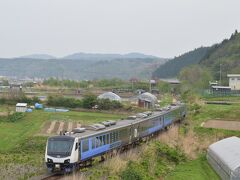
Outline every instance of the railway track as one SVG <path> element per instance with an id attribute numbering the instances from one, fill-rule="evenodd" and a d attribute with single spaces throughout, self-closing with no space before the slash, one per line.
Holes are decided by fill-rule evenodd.
<path id="1" fill-rule="evenodd" d="M 63 174 L 51 173 L 52 174 L 47 173 L 42 175 L 41 175 L 30 178 L 30 180 L 55 180 L 59 179 L 63 177 Z"/>
<path id="2" fill-rule="evenodd" d="M 44 180 L 54 180 L 61 179 L 64 175 L 63 174 L 55 173 L 53 174 L 48 174 L 41 177 L 39 177 L 39 179 Z"/>

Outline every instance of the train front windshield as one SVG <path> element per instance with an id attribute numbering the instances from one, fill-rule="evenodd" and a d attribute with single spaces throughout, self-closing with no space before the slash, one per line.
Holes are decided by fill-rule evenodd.
<path id="1" fill-rule="evenodd" d="M 60 155 L 67 156 L 65 155 L 69 156 L 70 155 L 72 150 L 73 144 L 74 141 L 71 139 L 49 139 L 48 142 L 47 154 L 50 155 Z"/>

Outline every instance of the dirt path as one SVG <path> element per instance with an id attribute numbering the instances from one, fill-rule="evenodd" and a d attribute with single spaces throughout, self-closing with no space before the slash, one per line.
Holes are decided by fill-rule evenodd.
<path id="1" fill-rule="evenodd" d="M 203 127 L 210 128 L 223 129 L 227 130 L 231 130 L 240 131 L 240 122 L 236 121 L 232 121 L 218 120 L 210 120 L 202 124 Z"/>
<path id="2" fill-rule="evenodd" d="M 67 131 L 70 132 L 71 132 L 71 131 L 73 128 L 73 123 L 71 122 L 68 123 L 68 127 Z"/>
<path id="3" fill-rule="evenodd" d="M 65 122 L 60 122 L 59 129 L 58 127 L 57 134 L 60 134 L 61 131 L 62 133 Z"/>
<path id="4" fill-rule="evenodd" d="M 72 130 L 72 129 L 81 127 L 81 124 L 77 122 L 72 122 L 56 121 L 49 121 L 45 123 L 41 131 L 40 130 L 40 135 L 44 135 L 45 136 L 60 134 L 60 132 L 62 132 L 66 130 L 67 131 L 71 132 Z"/>
<path id="5" fill-rule="evenodd" d="M 51 133 L 53 130 L 55 126 L 56 122 L 57 121 L 52 121 L 49 128 L 48 129 L 46 133 L 48 134 L 52 134 Z"/>
<path id="6" fill-rule="evenodd" d="M 0 112 L 0 116 L 7 116 L 9 114 L 6 112 Z"/>

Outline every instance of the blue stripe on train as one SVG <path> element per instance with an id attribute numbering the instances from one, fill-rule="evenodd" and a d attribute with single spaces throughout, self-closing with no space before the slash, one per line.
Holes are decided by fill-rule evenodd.
<path id="1" fill-rule="evenodd" d="M 89 147 L 89 150 L 85 152 L 82 152 L 81 155 L 81 160 L 84 160 L 90 157 L 92 157 L 105 152 L 110 150 L 116 147 L 121 146 L 121 141 L 116 141 L 118 142 L 115 142 L 111 144 L 102 145 L 102 146 L 92 149 L 92 148 L 93 147 Z M 92 142 L 91 144 L 92 140 L 90 138 L 89 141 L 89 145 L 91 146 Z"/>
<path id="2" fill-rule="evenodd" d="M 92 149 L 87 150 L 89 151 L 83 152 L 82 152 L 81 156 L 81 160 L 83 160 L 96 155 L 99 154 L 100 154 L 109 150 L 110 148 L 110 144 L 106 144 L 108 145 L 104 145 L 100 147 Z"/>
<path id="3" fill-rule="evenodd" d="M 155 132 L 163 128 L 163 125 L 158 125 L 154 127 L 148 129 L 148 134 L 154 133 Z"/>
<path id="4" fill-rule="evenodd" d="M 173 119 L 171 118 L 168 118 L 164 119 L 164 125 L 165 127 L 171 124 L 172 124 Z"/>

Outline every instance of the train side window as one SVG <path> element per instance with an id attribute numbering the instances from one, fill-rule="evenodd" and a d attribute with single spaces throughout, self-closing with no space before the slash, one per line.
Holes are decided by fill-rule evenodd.
<path id="1" fill-rule="evenodd" d="M 116 140 L 116 132 L 113 132 L 113 142 L 117 141 Z"/>
<path id="2" fill-rule="evenodd" d="M 110 143 L 113 143 L 114 141 L 114 136 L 113 131 L 110 135 Z"/>
<path id="3" fill-rule="evenodd" d="M 106 137 L 106 144 L 109 144 L 109 134 L 107 134 Z"/>
<path id="4" fill-rule="evenodd" d="M 99 138 L 99 145 L 102 146 L 103 144 L 103 139 L 101 135 Z"/>
<path id="5" fill-rule="evenodd" d="M 116 134 L 116 140 L 117 142 L 120 138 L 119 137 L 119 131 L 117 131 Z"/>
<path id="6" fill-rule="evenodd" d="M 82 141 L 82 152 L 85 152 L 89 150 L 89 143 L 88 139 L 86 139 Z"/>
<path id="7" fill-rule="evenodd" d="M 96 139 L 94 136 L 92 139 L 92 149 L 96 148 L 95 147 L 95 143 Z"/>
<path id="8" fill-rule="evenodd" d="M 102 140 L 103 143 L 101 144 L 106 145 L 106 135 L 103 135 L 103 142 Z"/>
<path id="9" fill-rule="evenodd" d="M 96 146 L 96 148 L 101 146 L 101 142 L 99 137 L 96 137 L 96 142 L 95 140 Z"/>

